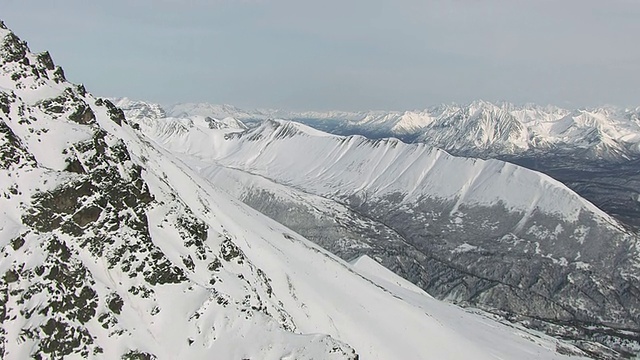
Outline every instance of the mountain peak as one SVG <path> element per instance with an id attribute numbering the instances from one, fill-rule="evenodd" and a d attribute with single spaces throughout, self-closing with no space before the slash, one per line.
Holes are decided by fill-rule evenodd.
<path id="1" fill-rule="evenodd" d="M 199 132 L 192 130 L 177 139 L 147 128 L 168 151 L 180 154 L 180 158 L 213 183 L 249 204 L 347 259 L 366 254 L 380 261 L 436 296 L 490 309 L 532 316 L 539 321 L 549 320 L 551 329 L 559 319 L 563 323 L 617 319 L 635 330 L 637 326 L 634 316 L 619 315 L 633 308 L 637 296 L 629 293 L 622 301 L 614 300 L 602 305 L 594 299 L 616 299 L 612 265 L 624 273 L 637 265 L 637 249 L 629 250 L 624 244 L 633 238 L 616 220 L 559 182 L 545 175 L 501 161 L 459 158 L 421 143 L 407 144 L 395 139 L 372 140 L 359 136 L 337 136 L 310 130 L 307 126 L 283 120 L 267 120 L 246 131 L 214 138 L 211 142 L 202 142 Z M 494 120 L 458 111 L 451 116 L 452 127 L 482 131 L 491 130 L 501 137 L 502 123 Z M 635 286 L 634 274 L 621 287 Z M 380 268 L 373 267 L 377 277 L 383 274 Z M 515 122 L 513 118 L 506 118 L 503 123 Z"/>
<path id="2" fill-rule="evenodd" d="M 500 107 L 495 104 L 491 102 L 480 99 L 478 99 L 473 101 L 466 106 L 467 108 L 476 109 L 489 109 L 493 110 Z"/>
<path id="3" fill-rule="evenodd" d="M 251 228 L 268 220 L 247 215 L 242 206 L 203 184 L 197 184 L 180 168 L 178 159 L 160 155 L 158 150 L 129 126 L 121 111 L 108 100 L 96 99 L 82 88 L 53 77 L 55 72 L 46 56 L 33 55 L 23 42 L 6 30 L 0 56 L 0 258 L 0 353 L 0 358 L 61 358 L 65 357 L 146 358 L 208 358 L 212 353 L 223 358 L 279 358 L 290 355 L 299 358 L 355 359 L 356 353 L 350 346 L 328 335 L 303 335 L 296 327 L 279 294 L 286 294 L 251 260 L 257 256 L 237 246 L 237 236 L 226 229 Z M 216 220 L 217 215 L 238 211 L 241 224 Z M 228 205 L 224 210 L 214 208 L 222 202 Z M 182 196 L 200 201 L 183 201 Z"/>
<path id="4" fill-rule="evenodd" d="M 236 117 L 235 114 L 244 112 L 233 105 L 223 104 L 219 105 L 207 103 L 182 103 L 171 106 L 167 114 L 174 117 L 202 116 L 206 116 L 218 119 L 221 119 L 229 117 Z"/>
<path id="5" fill-rule="evenodd" d="M 48 52 L 44 52 L 37 54 L 32 54 L 26 43 L 5 27 L 6 28 L 0 29 L 0 36 L 2 39 L 0 45 L 0 63 L 4 76 L 0 83 L 0 87 L 11 89 L 15 91 L 32 90 L 44 87 L 49 81 L 58 84 L 66 83 L 64 73 L 61 67 L 55 65 Z"/>
<path id="6" fill-rule="evenodd" d="M 257 122 L 271 118 L 298 121 L 319 129 L 342 135 L 358 133 L 376 138 L 387 137 L 397 137 L 408 142 L 421 141 L 457 154 L 472 154 L 484 157 L 501 154 L 520 154 L 530 152 L 546 152 L 552 148 L 569 152 L 573 149 L 579 149 L 580 155 L 589 157 L 595 155 L 614 158 L 638 151 L 640 142 L 640 123 L 638 111 L 617 109 L 607 106 L 598 108 L 569 110 L 550 105 L 542 106 L 530 103 L 521 106 L 506 102 L 494 103 L 483 100 L 477 100 L 465 105 L 443 104 L 420 111 L 373 111 L 351 112 L 332 111 L 322 112 L 294 112 L 274 110 L 247 111 L 226 105 L 192 104 L 177 105 L 173 115 L 179 117 L 188 114 L 216 114 L 224 117 L 229 116 L 242 121 Z M 566 117 L 581 117 L 585 112 L 598 121 L 575 120 L 591 128 L 583 128 L 585 134 L 574 133 L 570 138 L 554 130 L 561 127 Z M 603 131 L 608 137 L 607 150 L 603 150 L 597 137 L 585 137 L 591 131 Z M 585 142 L 586 138 L 594 139 L 593 143 Z"/>

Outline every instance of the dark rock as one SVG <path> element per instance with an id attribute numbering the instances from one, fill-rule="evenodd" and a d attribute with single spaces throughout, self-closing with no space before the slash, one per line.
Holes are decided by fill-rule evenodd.
<path id="1" fill-rule="evenodd" d="M 48 51 L 47 51 L 37 54 L 37 59 L 39 63 L 47 69 L 50 70 L 54 70 L 55 66 L 53 61 Z"/>
<path id="2" fill-rule="evenodd" d="M 155 360 L 158 358 L 154 355 L 149 353 L 137 351 L 138 350 L 131 350 L 122 356 L 122 360 Z"/>
<path id="3" fill-rule="evenodd" d="M 102 212 L 101 208 L 94 206 L 89 206 L 79 211 L 73 215 L 72 219 L 79 227 L 83 228 L 89 224 L 95 222 L 100 216 Z"/>
<path id="4" fill-rule="evenodd" d="M 8 93 L 4 92 L 0 92 L 0 109 L 5 115 L 9 115 L 10 111 L 10 107 L 12 103 L 15 99 L 15 95 L 13 95 L 13 96 Z"/>
<path id="5" fill-rule="evenodd" d="M 28 166 L 33 166 L 35 163 L 35 159 L 32 154 L 29 153 L 24 146 L 21 141 L 6 124 L 1 118 L 0 121 L 0 169 L 8 169 L 13 166 L 19 167 Z"/>
<path id="6" fill-rule="evenodd" d="M 59 66 L 58 66 L 53 73 L 53 77 L 52 80 L 53 80 L 57 83 L 61 83 L 66 82 L 66 78 L 64 72 L 64 70 Z"/>
<path id="7" fill-rule="evenodd" d="M 69 119 L 80 124 L 86 125 L 94 123 L 95 117 L 94 113 L 88 105 L 80 105 L 75 112 L 69 115 Z"/>
<path id="8" fill-rule="evenodd" d="M 126 122 L 126 118 L 123 111 L 117 107 L 110 101 L 106 99 L 99 99 L 101 105 L 103 105 L 107 107 L 107 112 L 111 120 L 113 121 L 120 126 L 122 125 L 122 122 Z M 98 101 L 96 101 L 96 104 L 98 104 Z"/>
<path id="9" fill-rule="evenodd" d="M 13 249 L 16 250 L 20 249 L 24 244 L 25 242 L 24 238 L 20 237 L 16 238 L 11 242 L 11 244 Z"/>
<path id="10" fill-rule="evenodd" d="M 10 283 L 15 282 L 19 279 L 19 277 L 18 273 L 13 270 L 10 270 L 5 273 L 4 280 L 6 283 Z"/>
<path id="11" fill-rule="evenodd" d="M 0 46 L 0 60 L 4 60 L 6 62 L 15 62 L 22 61 L 25 57 L 28 50 L 27 43 L 19 39 L 16 35 L 11 32 L 5 36 L 3 42 Z"/>
<path id="12" fill-rule="evenodd" d="M 80 84 L 76 86 L 76 91 L 78 94 L 79 95 L 83 97 L 86 96 L 87 93 L 85 88 L 83 84 Z"/>
<path id="13" fill-rule="evenodd" d="M 110 300 L 108 300 L 108 306 L 111 311 L 116 314 L 120 314 L 123 306 L 124 305 L 124 301 L 122 299 L 117 293 L 113 293 Z"/>
<path id="14" fill-rule="evenodd" d="M 86 172 L 83 166 L 78 159 L 67 159 L 67 166 L 64 171 L 67 171 L 79 174 L 86 174 Z"/>

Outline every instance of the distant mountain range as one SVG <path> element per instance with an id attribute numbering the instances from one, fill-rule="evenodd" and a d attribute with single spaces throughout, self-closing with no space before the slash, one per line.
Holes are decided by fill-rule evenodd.
<path id="1" fill-rule="evenodd" d="M 495 104 L 483 101 L 476 101 L 466 105 L 439 105 L 420 111 L 389 112 L 385 111 L 345 112 L 338 111 L 316 112 L 294 112 L 278 110 L 245 110 L 229 105 L 215 105 L 203 103 L 189 103 L 179 104 L 166 108 L 167 115 L 175 117 L 198 115 L 219 119 L 232 118 L 248 123 L 269 119 L 294 120 L 331 133 L 343 135 L 361 134 L 371 138 L 396 137 L 406 142 L 423 142 L 456 154 L 487 158 L 507 154 L 514 155 L 534 153 L 563 152 L 579 153 L 585 159 L 625 160 L 640 154 L 640 108 L 628 109 L 605 107 L 586 109 L 565 109 L 553 106 L 540 106 L 531 104 L 520 106 L 507 103 Z M 128 100 L 123 99 L 122 104 L 125 108 Z"/>
<path id="2" fill-rule="evenodd" d="M 205 114 L 168 116 L 160 106 L 132 102 L 125 112 L 107 99 L 96 98 L 81 85 L 71 84 L 47 53 L 35 54 L 0 21 L 0 355 L 1 359 L 292 359 L 553 359 L 616 358 L 634 349 L 637 326 L 637 256 L 628 235 L 612 218 L 549 177 L 503 162 L 455 158 L 428 146 L 334 136 L 296 123 L 269 120 L 249 129 L 232 117 L 215 117 Z M 385 204 L 383 199 L 401 208 L 379 207 L 388 215 L 423 216 L 426 222 L 396 221 L 422 230 L 440 227 L 444 234 L 460 235 L 463 227 L 501 234 L 493 212 L 466 222 L 471 207 L 482 210 L 493 205 L 497 214 L 520 222 L 518 236 L 502 238 L 442 237 L 429 246 L 452 251 L 437 254 L 417 249 L 365 207 Z M 434 288 L 454 299 L 499 309 L 514 305 L 513 316 L 528 316 L 525 310 L 563 320 L 593 321 L 584 328 L 598 335 L 573 334 L 574 343 L 553 337 L 479 309 L 465 309 L 436 299 L 379 264 L 394 265 L 423 288 Z M 316 242 L 351 251 L 348 263 L 300 235 L 306 232 Z M 443 169 L 448 178 L 438 179 L 438 171 L 407 170 L 412 160 L 433 163 L 432 170 Z M 438 215 L 419 206 L 437 203 L 436 194 L 444 200 Z M 481 258 L 464 273 L 442 254 L 455 258 L 456 265 Z M 501 196 L 485 177 L 511 190 Z M 351 194 L 361 213 L 347 207 L 345 197 Z M 396 203 L 395 192 L 408 196 L 407 203 Z M 495 266 L 495 250 L 507 260 Z M 564 335 L 565 324 L 557 324 L 555 335 Z M 281 216 L 284 225 L 264 215 Z M 325 177 L 307 177 L 315 171 Z M 436 268 L 443 276 L 425 270 Z M 527 249 L 527 259 L 517 259 Z"/>

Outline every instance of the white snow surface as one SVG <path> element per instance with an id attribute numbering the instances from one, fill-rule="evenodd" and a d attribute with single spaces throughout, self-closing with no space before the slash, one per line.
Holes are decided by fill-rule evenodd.
<path id="1" fill-rule="evenodd" d="M 455 305 L 436 300 L 419 288 L 384 267 L 371 258 L 365 255 L 355 259 L 351 263 L 355 271 L 395 296 L 437 320 L 439 324 L 454 332 L 463 336 L 473 344 L 478 346 L 480 351 L 489 353 L 489 359 L 559 359 L 563 357 L 553 351 L 559 346 L 563 346 L 554 339 L 542 333 L 534 331 L 500 320 L 494 315 L 475 309 L 463 309 Z M 500 338 L 502 343 L 510 345 L 507 347 L 493 347 L 487 348 L 486 345 L 493 342 L 496 335 Z M 471 355 L 473 359 L 484 358 L 477 355 Z M 536 343 L 538 347 L 530 347 L 531 343 Z M 443 359 L 448 357 L 443 353 Z"/>
<path id="2" fill-rule="evenodd" d="M 449 324 L 435 312 L 426 312 L 429 302 L 416 304 L 406 301 L 368 281 L 352 270 L 350 266 L 294 233 L 218 190 L 167 152 L 154 146 L 126 125 L 120 127 L 106 118 L 106 114 L 97 113 L 100 126 L 124 141 L 138 162 L 144 163 L 146 171 L 145 178 L 152 193 L 161 204 L 170 202 L 171 194 L 181 199 L 195 215 L 210 225 L 210 234 L 228 234 L 253 265 L 267 273 L 275 297 L 296 327 L 296 333 L 285 331 L 275 319 L 258 312 L 246 317 L 238 308 L 214 306 L 210 287 L 206 285 L 207 274 L 203 267 L 191 274 L 188 284 L 155 286 L 155 301 L 144 301 L 132 296 L 126 296 L 120 325 L 132 333 L 126 342 L 109 336 L 97 323 L 88 325 L 104 348 L 106 358 L 117 356 L 128 347 L 154 353 L 161 359 L 253 358 L 258 359 L 308 359 L 331 358 L 328 350 L 344 342 L 352 346 L 363 359 L 495 359 L 495 354 L 511 354 L 513 359 L 565 358 L 555 352 L 557 341 L 546 338 L 543 344 L 533 336 L 521 337 L 520 330 L 507 327 L 494 320 L 478 315 L 471 315 L 462 309 L 445 307 L 480 324 L 485 323 L 482 334 L 475 337 L 461 331 L 462 325 Z M 159 204 L 148 216 L 153 240 L 170 258 L 178 262 L 181 256 L 189 255 L 179 236 L 162 225 L 171 210 Z M 101 289 L 114 288 L 128 289 L 132 284 L 129 278 L 84 253 L 81 260 L 90 268 Z M 235 274 L 227 274 L 219 290 L 234 298 L 242 298 L 246 290 L 233 281 Z M 7 355 L 19 357 L 29 356 L 29 343 L 9 345 Z M 10 224 L 20 218 L 19 214 L 9 215 L 6 210 L 0 219 L 1 224 Z M 19 179 L 23 188 L 36 188 L 44 179 L 35 177 L 31 184 L 24 179 Z M 427 295 L 409 287 L 418 298 L 436 302 Z M 504 335 L 510 333 L 514 342 L 505 342 Z M 162 309 L 157 315 L 148 315 L 156 307 Z M 499 328 L 493 337 L 486 329 Z M 11 230 L 18 225 L 4 225 L 3 229 Z M 18 208 L 3 203 L 2 209 Z M 378 274 L 378 278 L 388 279 L 388 274 Z M 11 328 L 10 335 L 20 330 Z M 202 314 L 194 320 L 195 313 Z"/>
<path id="3" fill-rule="evenodd" d="M 407 144 L 395 139 L 370 140 L 360 136 L 345 137 L 327 134 L 298 123 L 283 121 L 268 121 L 242 135 L 234 135 L 229 131 L 215 131 L 196 126 L 185 126 L 172 118 L 143 121 L 143 131 L 165 147 L 200 169 L 220 165 L 238 169 L 268 178 L 278 183 L 292 186 L 317 195 L 383 199 L 387 196 L 401 196 L 404 203 L 414 203 L 425 197 L 456 202 L 455 210 L 462 205 L 503 206 L 526 217 L 537 211 L 557 216 L 570 221 L 577 221 L 581 213 L 590 214 L 595 220 L 617 227 L 618 223 L 604 212 L 559 182 L 544 174 L 498 160 L 486 160 L 457 157 L 425 144 Z"/>
<path id="4" fill-rule="evenodd" d="M 89 94 L 81 96 L 95 113 L 96 124 L 84 125 L 33 110 L 37 128 L 49 130 L 32 136 L 14 112 L 1 118 L 35 156 L 37 164 L 0 170 L 0 193 L 7 193 L 15 183 L 21 191 L 14 196 L 0 197 L 0 244 L 6 248 L 8 240 L 28 229 L 21 219 L 34 194 L 54 189 L 84 175 L 64 171 L 63 152 L 77 141 L 85 140 L 98 127 L 106 131 L 108 142 L 124 141 L 134 162 L 144 168 L 143 177 L 155 199 L 147 214 L 151 240 L 174 265 L 183 268 L 188 280 L 177 284 L 152 285 L 152 297 L 135 296 L 127 290 L 143 281 L 138 277 L 130 277 L 118 267 L 110 267 L 105 260 L 80 247 L 70 235 L 59 232 L 54 235 L 73 250 L 74 258 L 86 267 L 101 298 L 112 292 L 120 294 L 124 300 L 122 312 L 117 315 L 117 331 L 106 330 L 94 317 L 84 325 L 105 352 L 95 357 L 117 358 L 129 348 L 150 352 L 162 359 L 332 359 L 347 356 L 351 346 L 364 359 L 560 359 L 569 358 L 556 352 L 556 347 L 571 348 L 547 337 L 503 324 L 485 315 L 472 313 L 437 301 L 364 258 L 349 265 L 281 225 L 249 208 L 202 177 L 171 153 L 126 123 L 119 125 L 112 121 L 105 107 L 96 105 L 96 99 Z M 229 130 L 212 129 L 192 119 L 174 120 L 157 129 L 159 134 L 170 134 L 175 145 L 199 154 L 216 154 L 234 164 L 233 153 L 241 150 L 239 141 L 223 141 Z M 214 287 L 208 282 L 214 272 L 187 246 L 175 226 L 176 216 L 191 214 L 209 227 L 204 249 L 217 249 L 227 241 L 241 251 L 244 260 L 227 262 L 216 274 L 218 280 Z M 346 155 L 346 165 L 355 168 L 372 165 L 348 159 L 347 149 L 362 147 L 369 153 L 373 149 L 360 138 L 340 138 L 317 133 L 309 129 L 282 123 L 282 129 L 301 130 L 305 136 L 286 146 L 287 150 L 309 157 L 328 155 L 335 161 Z M 21 340 L 21 329 L 35 327 L 47 319 L 45 314 L 36 313 L 2 325 L 7 339 L 6 358 L 30 358 L 36 340 Z M 73 85 L 66 83 L 43 83 L 34 88 L 15 87 L 3 73 L 0 82 L 5 93 L 15 93 L 17 97 L 12 106 L 29 106 L 58 94 Z M 433 154 L 424 161 L 436 163 L 446 154 L 420 146 L 394 150 L 392 140 L 378 145 L 387 161 L 404 154 Z M 12 256 L 23 256 L 35 266 L 46 257 L 45 249 L 30 245 L 49 235 L 27 232 L 27 245 L 17 250 L 9 250 Z M 252 153 L 249 164 L 257 169 L 276 165 L 263 148 L 247 146 L 242 154 Z M 208 147 L 194 150 L 194 143 L 177 141 L 176 133 L 196 137 Z M 363 185 L 381 192 L 380 183 L 371 177 Z M 32 306 L 48 300 L 35 293 L 27 305 Z M 299 142 L 313 143 L 323 138 L 327 145 L 315 144 L 309 152 Z M 256 135 L 275 137 L 278 133 L 263 127 Z M 193 270 L 189 270 L 181 260 L 187 257 L 195 258 Z M 13 264 L 0 261 L 0 273 L 5 274 Z M 320 175 L 317 169 L 307 169 L 307 174 Z M 419 159 L 415 157 L 401 166 L 408 166 Z M 251 307 L 258 305 L 266 307 L 262 312 Z M 23 305 L 7 303 L 9 309 Z M 253 303 L 258 295 L 264 302 Z M 101 302 L 99 312 L 107 306 Z M 67 358 L 82 358 L 77 354 Z"/>
<path id="5" fill-rule="evenodd" d="M 299 112 L 267 109 L 245 110 L 229 105 L 215 105 L 204 103 L 193 103 L 177 104 L 169 107 L 168 114 L 178 117 L 186 117 L 194 115 L 211 116 L 215 118 L 232 117 L 241 121 L 275 119 L 317 122 L 343 129 L 403 137 L 407 136 L 438 147 L 473 154 L 493 155 L 498 154 L 516 154 L 528 151 L 546 151 L 550 148 L 573 150 L 589 150 L 596 158 L 625 158 L 640 151 L 640 108 L 621 109 L 610 106 L 581 109 L 565 109 L 550 105 L 542 106 L 534 104 L 516 105 L 508 103 L 494 103 L 478 100 L 465 105 L 447 104 L 435 106 L 422 110 L 400 111 L 363 111 L 357 112 L 335 111 L 303 111 Z"/>

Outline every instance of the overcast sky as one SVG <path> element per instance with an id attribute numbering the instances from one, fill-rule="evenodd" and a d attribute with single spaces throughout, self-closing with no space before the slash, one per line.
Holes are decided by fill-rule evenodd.
<path id="1" fill-rule="evenodd" d="M 520 103 L 529 102 L 575 107 L 609 104 L 624 106 L 640 106 L 640 0 L 315 0 L 122 0 L 100 1 L 74 0 L 1 0 L 0 18 L 36 51 L 49 50 L 57 64 L 62 65 L 71 81 L 85 84 L 90 91 L 101 96 L 124 96 L 163 103 L 194 102 L 228 103 L 242 107 L 264 107 L 303 110 L 418 109 L 440 103 L 464 103 L 477 99 Z"/>

